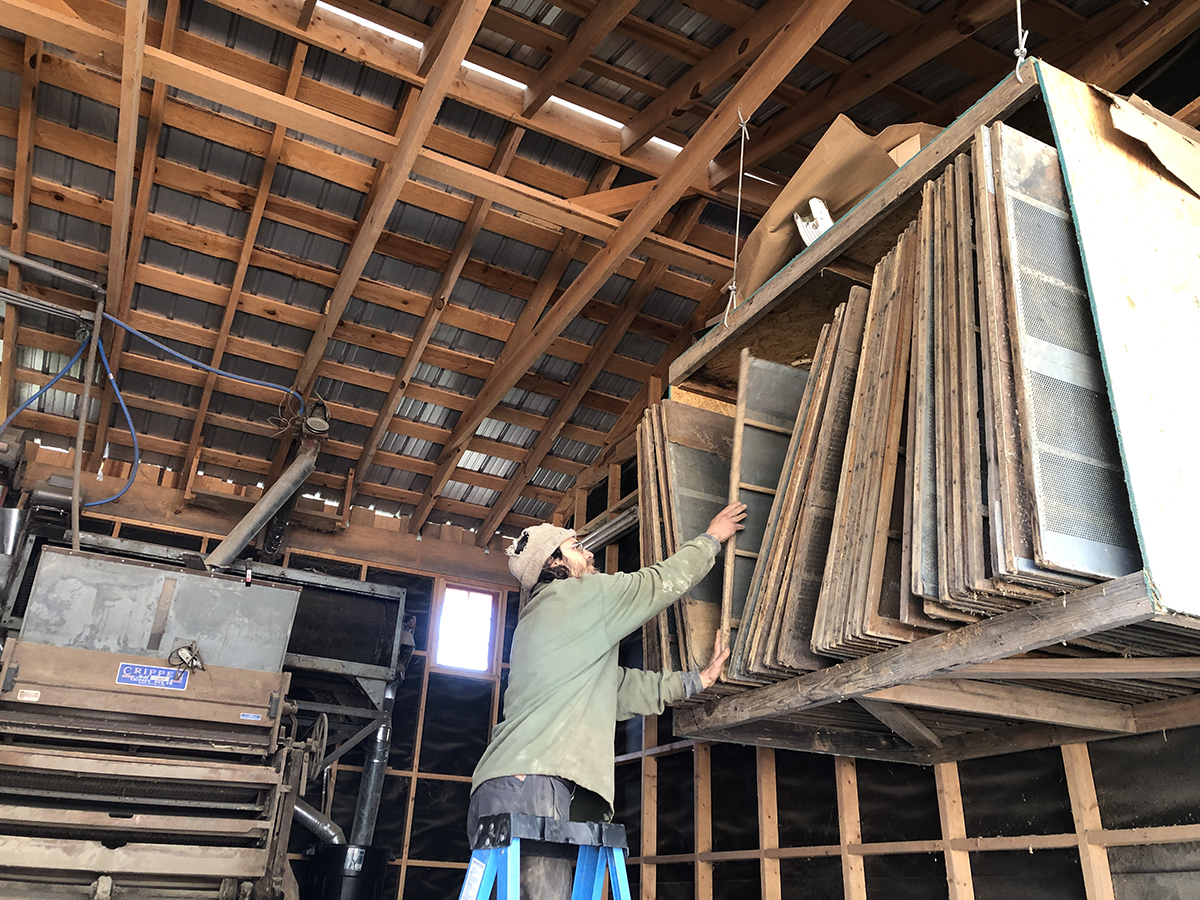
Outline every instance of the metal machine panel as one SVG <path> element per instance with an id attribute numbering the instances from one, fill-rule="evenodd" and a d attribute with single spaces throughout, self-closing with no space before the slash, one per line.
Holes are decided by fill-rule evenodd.
<path id="1" fill-rule="evenodd" d="M 22 642 L 101 651 L 168 660 L 176 649 L 194 642 L 205 665 L 280 673 L 300 593 L 299 588 L 274 584 L 246 583 L 244 579 L 49 547 L 42 554 L 19 638 Z"/>

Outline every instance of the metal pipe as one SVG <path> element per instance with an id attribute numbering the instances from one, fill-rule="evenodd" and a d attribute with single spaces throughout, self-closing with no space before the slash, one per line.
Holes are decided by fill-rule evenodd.
<path id="1" fill-rule="evenodd" d="M 16 263 L 21 266 L 53 276 L 85 288 L 97 294 L 103 294 L 105 290 L 104 285 L 59 269 L 53 266 L 30 259 L 0 247 L 0 258 Z"/>
<path id="2" fill-rule="evenodd" d="M 100 338 L 99 324 L 102 320 L 106 297 L 102 290 L 97 300 L 94 324 L 91 333 L 87 360 L 82 372 L 82 391 L 80 400 L 74 458 L 71 502 L 72 548 L 77 553 L 80 549 L 80 521 L 82 461 L 92 377 L 96 362 L 97 348 Z M 99 452 L 104 448 L 94 448 Z"/>
<path id="3" fill-rule="evenodd" d="M 294 808 L 293 819 L 310 831 L 326 844 L 345 845 L 346 839 L 343 829 L 318 810 L 302 799 L 296 798 Z"/>
<path id="4" fill-rule="evenodd" d="M 351 844 L 358 846 L 370 846 L 373 839 L 384 782 L 384 776 L 390 752 L 391 719 L 395 698 L 403 679 L 402 675 L 390 683 L 385 692 L 381 712 L 387 716 L 366 747 L 366 755 L 352 827 Z"/>
<path id="5" fill-rule="evenodd" d="M 208 568 L 224 568 L 231 564 L 254 536 L 280 507 L 300 488 L 314 469 L 320 446 L 320 441 L 310 438 L 305 439 L 300 453 L 278 479 L 205 561 Z"/>

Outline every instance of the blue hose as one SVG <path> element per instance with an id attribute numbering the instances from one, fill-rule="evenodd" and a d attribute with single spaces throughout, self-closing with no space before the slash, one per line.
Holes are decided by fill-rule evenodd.
<path id="1" fill-rule="evenodd" d="M 127 480 L 123 487 L 114 495 L 106 499 L 83 503 L 83 507 L 96 507 L 117 500 L 127 492 L 134 482 L 140 465 L 140 449 L 136 433 L 131 416 L 112 372 L 102 341 L 98 339 L 97 342 L 100 359 L 126 421 L 132 438 L 133 454 L 133 464 Z"/>
<path id="2" fill-rule="evenodd" d="M 250 384 L 284 392 L 295 398 L 299 405 L 299 415 L 303 415 L 305 406 L 302 396 L 292 388 L 239 375 L 217 369 L 176 351 L 139 331 L 135 328 L 117 319 L 108 313 L 103 313 L 104 319 L 133 334 L 155 347 L 190 365 L 211 373 Z"/>

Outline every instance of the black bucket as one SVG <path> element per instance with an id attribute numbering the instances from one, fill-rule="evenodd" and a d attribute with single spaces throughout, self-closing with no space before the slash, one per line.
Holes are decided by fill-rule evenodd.
<path id="1" fill-rule="evenodd" d="M 324 845 L 316 849 L 309 868 L 310 872 L 308 900 L 379 900 L 387 865 L 391 857 L 391 849 L 350 845 Z"/>

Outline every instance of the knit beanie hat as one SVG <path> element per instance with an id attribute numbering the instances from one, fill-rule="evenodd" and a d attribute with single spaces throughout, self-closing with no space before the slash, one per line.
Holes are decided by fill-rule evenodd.
<path id="1" fill-rule="evenodd" d="M 544 565 L 563 542 L 575 536 L 574 530 L 555 526 L 547 522 L 525 528 L 506 552 L 509 558 L 509 569 L 527 593 L 537 584 L 539 575 Z"/>

